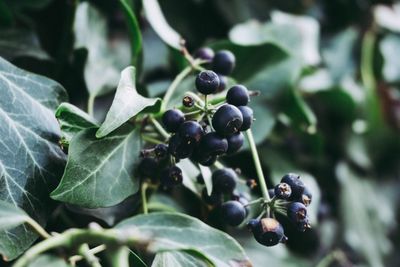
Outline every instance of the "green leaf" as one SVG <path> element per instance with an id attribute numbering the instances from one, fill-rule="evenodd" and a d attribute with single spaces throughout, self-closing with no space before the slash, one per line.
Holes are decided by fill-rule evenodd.
<path id="1" fill-rule="evenodd" d="M 148 201 L 148 209 L 154 211 L 178 212 L 179 212 L 183 213 L 184 211 L 180 204 L 173 198 L 170 196 L 165 194 L 157 193 L 153 193 Z"/>
<path id="2" fill-rule="evenodd" d="M 49 254 L 42 254 L 32 261 L 28 266 L 29 267 L 69 267 L 72 265 L 70 265 L 63 259 L 59 257 Z"/>
<path id="3" fill-rule="evenodd" d="M 9 230 L 7 229 L 13 228 L 24 223 L 26 220 L 28 216 L 23 210 L 12 204 L 4 201 L 0 199 L 0 230 Z"/>
<path id="4" fill-rule="evenodd" d="M 66 93 L 62 86 L 56 82 L 42 76 L 36 75 L 17 68 L 0 57 L 0 134 L 1 138 L 0 147 L 0 200 L 6 201 L 21 208 L 36 221 L 42 225 L 46 223 L 49 214 L 52 210 L 53 205 L 48 196 L 55 186 L 62 173 L 66 158 L 59 146 L 60 132 L 58 124 L 54 116 L 54 111 L 61 102 L 66 101 Z M 14 229 L 0 232 L 0 253 L 9 259 L 14 259 L 32 244 L 37 237 L 36 233 L 22 225 Z"/>
<path id="5" fill-rule="evenodd" d="M 62 135 L 69 143 L 73 137 L 79 132 L 85 129 L 90 128 L 98 127 L 98 126 L 94 119 L 86 113 L 77 107 L 71 104 L 67 103 L 62 103 L 57 109 L 55 115 L 58 120 L 62 133 Z"/>
<path id="6" fill-rule="evenodd" d="M 57 188 L 51 193 L 51 197 L 56 200 L 88 208 L 108 207 L 119 203 L 126 198 L 138 191 L 139 184 L 139 180 L 132 177 L 135 165 L 139 159 L 139 152 L 141 148 L 140 138 L 138 130 L 134 130 L 130 127 L 124 127 L 103 139 L 97 139 L 95 136 L 96 129 L 86 129 L 77 134 L 72 140 L 69 147 L 69 152 L 67 165 L 61 181 Z"/>
<path id="7" fill-rule="evenodd" d="M 181 250 L 192 251 L 199 255 L 203 255 L 216 266 L 222 267 L 235 266 L 235 264 L 239 266 L 251 266 L 249 261 L 243 250 L 237 242 L 230 236 L 205 224 L 197 219 L 186 215 L 173 213 L 153 213 L 146 215 L 140 215 L 126 220 L 117 225 L 118 229 L 124 230 L 134 229 L 143 233 L 149 234 L 154 240 L 149 248 L 150 251 L 159 252 L 166 250 Z"/>
<path id="8" fill-rule="evenodd" d="M 87 2 L 82 2 L 77 6 L 74 24 L 75 41 L 74 45 L 75 49 L 86 48 L 88 52 L 87 60 L 84 71 L 84 76 L 88 90 L 90 95 L 95 96 L 100 96 L 114 90 L 119 78 L 119 69 L 113 59 L 113 52 L 109 46 L 107 40 L 107 22 L 105 17 L 96 9 Z"/>
<path id="9" fill-rule="evenodd" d="M 341 193 L 340 197 L 341 203 L 340 209 L 344 228 L 344 238 L 349 246 L 357 252 L 362 254 L 369 266 L 380 267 L 385 266 L 384 262 L 385 256 L 391 251 L 391 243 L 387 236 L 391 225 L 395 224 L 395 209 L 384 194 L 377 194 L 377 188 L 381 188 L 381 185 L 364 178 L 356 175 L 347 164 L 342 162 L 336 167 L 336 175 L 340 184 Z"/>
<path id="10" fill-rule="evenodd" d="M 0 36 L 3 36 L 0 40 L 0 56 L 2 56 L 9 61 L 22 56 L 33 57 L 42 60 L 49 60 L 50 58 L 48 54 L 43 50 L 41 49 L 38 38 L 33 32 L 27 30 L 17 29 L 9 29 L 0 31 Z"/>
<path id="11" fill-rule="evenodd" d="M 128 3 L 127 0 L 120 0 L 120 3 L 126 19 L 125 19 L 127 23 L 127 27 L 129 31 L 129 35 L 131 44 L 131 63 L 135 66 L 142 49 L 142 37 L 139 25 L 134 12 L 133 11 L 131 7 Z"/>
<path id="12" fill-rule="evenodd" d="M 105 120 L 97 132 L 96 137 L 100 138 L 107 135 L 119 127 L 137 114 L 144 111 L 147 112 L 158 112 L 160 108 L 161 100 L 157 98 L 147 98 L 140 95 L 136 90 L 135 81 L 136 71 L 134 67 L 127 67 L 122 71 L 121 76 L 115 96 L 111 107 L 107 115 Z"/>
<path id="13" fill-rule="evenodd" d="M 205 267 L 210 266 L 204 260 L 200 260 L 199 258 L 192 255 L 186 252 L 176 251 L 172 251 L 168 252 L 163 252 L 156 254 L 156 256 L 151 266 L 154 267 Z"/>
<path id="14" fill-rule="evenodd" d="M 180 169 L 181 167 L 183 179 L 183 186 L 184 186 L 194 193 L 198 195 L 200 191 L 197 184 L 196 183 L 196 178 L 200 173 L 199 169 L 196 166 L 193 162 L 188 159 L 184 159 L 177 163 L 177 165 Z"/>
<path id="15" fill-rule="evenodd" d="M 213 187 L 212 180 L 212 173 L 209 167 L 204 166 L 200 164 L 198 164 L 199 169 L 204 181 L 205 187 L 206 185 L 207 194 L 210 195 L 211 195 Z"/>
<path id="16" fill-rule="evenodd" d="M 143 8 L 147 19 L 152 27 L 162 40 L 167 44 L 175 49 L 180 50 L 181 48 L 180 43 L 182 39 L 179 33 L 176 32 L 168 23 L 165 18 L 163 14 L 160 6 L 157 0 L 142 0 Z"/>

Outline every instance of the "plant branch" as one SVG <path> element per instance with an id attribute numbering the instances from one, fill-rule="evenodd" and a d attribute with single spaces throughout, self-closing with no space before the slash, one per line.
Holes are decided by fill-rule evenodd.
<path id="1" fill-rule="evenodd" d="M 51 237 L 51 235 L 39 224 L 33 219 L 31 217 L 27 217 L 26 222 L 28 224 L 43 238 L 46 239 Z"/>
<path id="2" fill-rule="evenodd" d="M 126 247 L 120 247 L 110 253 L 110 257 L 111 265 L 114 267 L 129 267 L 129 254 L 130 252 L 128 248 Z"/>
<path id="3" fill-rule="evenodd" d="M 261 190 L 263 197 L 266 201 L 270 201 L 268 190 L 263 172 L 261 165 L 260 160 L 255 143 L 253 135 L 251 129 L 250 129 L 246 131 L 246 135 L 250 148 L 253 159 L 255 166 L 257 174 L 259 184 L 261 188 Z"/>
<path id="4" fill-rule="evenodd" d="M 88 99 L 87 108 L 88 113 L 92 118 L 94 115 L 94 105 L 95 99 L 96 97 L 92 94 L 90 94 Z"/>
<path id="5" fill-rule="evenodd" d="M 151 122 L 160 134 L 166 139 L 170 137 L 170 134 L 167 132 L 165 130 L 162 126 L 154 117 L 151 116 L 149 117 Z"/>
<path id="6" fill-rule="evenodd" d="M 147 198 L 146 193 L 148 186 L 148 185 L 145 181 L 142 185 L 141 190 L 141 194 L 142 204 L 143 212 L 144 214 L 148 214 Z"/>
<path id="7" fill-rule="evenodd" d="M 107 248 L 106 247 L 104 244 L 95 247 L 89 250 L 91 254 L 93 254 L 94 255 L 103 251 Z M 81 255 L 74 255 L 69 258 L 69 261 L 71 265 L 75 266 L 76 262 L 77 262 L 83 259 L 83 256 Z"/>
<path id="8" fill-rule="evenodd" d="M 79 247 L 78 251 L 86 261 L 91 267 L 101 267 L 101 265 L 98 258 L 91 252 L 89 247 L 88 244 L 83 244 Z"/>

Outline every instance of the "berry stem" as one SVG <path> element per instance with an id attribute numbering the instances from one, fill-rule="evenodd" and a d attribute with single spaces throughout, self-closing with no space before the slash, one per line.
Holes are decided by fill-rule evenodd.
<path id="1" fill-rule="evenodd" d="M 143 140 L 153 144 L 160 144 L 165 143 L 161 141 L 144 134 L 142 134 L 141 137 Z"/>
<path id="2" fill-rule="evenodd" d="M 219 169 L 223 169 L 224 167 L 224 166 L 220 161 L 216 161 L 214 164 L 215 167 Z"/>
<path id="3" fill-rule="evenodd" d="M 78 249 L 79 254 L 85 259 L 89 266 L 94 267 L 101 267 L 101 265 L 98 258 L 90 251 L 90 247 L 85 243 L 86 244 L 82 244 Z"/>
<path id="4" fill-rule="evenodd" d="M 126 247 L 119 247 L 110 253 L 110 260 L 113 267 L 129 267 L 129 256 L 130 252 L 128 248 Z"/>
<path id="5" fill-rule="evenodd" d="M 96 99 L 95 95 L 91 94 L 90 93 L 87 104 L 87 109 L 88 113 L 92 118 L 94 115 L 94 107 L 95 97 Z"/>
<path id="6" fill-rule="evenodd" d="M 151 116 L 149 117 L 151 122 L 160 134 L 166 139 L 167 139 L 171 136 L 167 133 L 169 132 L 166 132 L 162 126 L 154 117 Z"/>
<path id="7" fill-rule="evenodd" d="M 95 247 L 91 249 L 89 249 L 89 252 L 93 255 L 94 255 L 103 251 L 106 249 L 106 245 L 103 244 Z M 83 256 L 81 255 L 73 255 L 75 256 L 71 256 L 68 260 L 72 266 L 75 266 L 77 262 L 83 259 Z"/>
<path id="8" fill-rule="evenodd" d="M 202 64 L 207 62 L 208 61 L 200 60 L 194 60 L 192 65 L 187 66 L 186 68 L 182 70 L 182 72 L 178 74 L 174 80 L 168 88 L 163 98 L 161 106 L 161 114 L 165 111 L 172 96 L 176 90 L 178 86 L 183 80 L 186 76 L 188 76 L 193 69 L 198 66 Z"/>
<path id="9" fill-rule="evenodd" d="M 141 194 L 142 204 L 143 212 L 144 214 L 148 214 L 148 210 L 147 199 L 146 193 L 148 186 L 148 184 L 147 183 L 143 183 L 141 189 Z"/>
<path id="10" fill-rule="evenodd" d="M 26 223 L 30 225 L 42 238 L 46 239 L 51 237 L 51 235 L 38 223 L 33 219 L 30 217 L 29 216 L 26 220 Z"/>
<path id="11" fill-rule="evenodd" d="M 255 166 L 257 174 L 259 184 L 261 188 L 261 190 L 263 197 L 266 201 L 270 201 L 268 190 L 263 172 L 261 165 L 260 160 L 251 129 L 250 129 L 246 131 L 246 135 L 250 148 L 253 159 Z"/>

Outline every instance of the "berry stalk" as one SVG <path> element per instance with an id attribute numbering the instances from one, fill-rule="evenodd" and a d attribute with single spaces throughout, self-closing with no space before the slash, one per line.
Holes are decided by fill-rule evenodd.
<path id="1" fill-rule="evenodd" d="M 270 199 L 267 186 L 266 184 L 264 175 L 262 169 L 258 153 L 255 143 L 253 135 L 251 129 L 246 130 L 246 135 L 250 148 L 251 152 L 255 166 L 257 174 L 259 184 L 261 188 L 261 190 L 263 197 L 266 201 L 270 201 Z"/>

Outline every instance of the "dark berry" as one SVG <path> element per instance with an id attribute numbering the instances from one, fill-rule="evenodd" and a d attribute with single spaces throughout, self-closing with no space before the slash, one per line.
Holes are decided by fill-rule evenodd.
<path id="1" fill-rule="evenodd" d="M 204 47 L 197 50 L 194 55 L 194 58 L 199 58 L 204 60 L 208 60 L 210 61 L 212 60 L 214 56 L 214 52 L 211 48 L 207 47 Z"/>
<path id="2" fill-rule="evenodd" d="M 212 121 L 212 125 L 218 134 L 225 136 L 229 136 L 233 134 L 238 132 L 242 126 L 243 122 L 243 117 L 241 112 L 238 108 L 234 106 L 229 104 L 225 104 L 218 109 L 213 116 Z"/>
<path id="3" fill-rule="evenodd" d="M 199 92 L 205 95 L 211 94 L 215 93 L 220 85 L 220 81 L 218 76 L 215 72 L 208 70 L 207 70 L 200 72 L 197 76 L 195 82 L 196 87 Z"/>
<path id="4" fill-rule="evenodd" d="M 245 106 L 248 104 L 249 100 L 249 95 L 248 90 L 245 86 L 241 85 L 235 85 L 228 90 L 226 97 L 227 103 L 237 106 Z"/>
<path id="5" fill-rule="evenodd" d="M 307 210 L 305 205 L 299 202 L 291 202 L 287 207 L 287 215 L 289 219 L 299 230 L 303 231 L 308 228 L 310 227 L 307 215 Z"/>
<path id="6" fill-rule="evenodd" d="M 154 149 L 154 150 L 156 157 L 161 159 L 165 157 L 167 155 L 168 151 L 168 146 L 164 144 L 157 144 Z"/>
<path id="7" fill-rule="evenodd" d="M 281 183 L 285 183 L 289 185 L 291 187 L 292 193 L 290 198 L 288 199 L 291 200 L 301 199 L 301 198 L 305 188 L 305 186 L 301 179 L 300 180 L 300 175 L 292 173 L 289 173 L 282 177 L 281 182 Z"/>
<path id="8" fill-rule="evenodd" d="M 242 114 L 243 120 L 242 127 L 241 125 L 240 131 L 244 131 L 249 130 L 253 122 L 254 118 L 253 114 L 253 110 L 250 107 L 246 106 L 239 106 L 238 108 Z"/>
<path id="9" fill-rule="evenodd" d="M 303 203 L 306 207 L 310 205 L 312 200 L 312 194 L 308 188 L 306 187 L 305 187 L 302 195 L 300 199 L 299 199 L 295 201 Z"/>
<path id="10" fill-rule="evenodd" d="M 163 114 L 162 119 L 163 124 L 166 130 L 170 132 L 176 132 L 179 128 L 180 126 L 185 120 L 184 114 L 180 110 L 176 109 L 172 109 L 168 110 Z"/>
<path id="11" fill-rule="evenodd" d="M 195 143 L 188 143 L 185 139 L 181 138 L 179 134 L 175 134 L 169 139 L 168 148 L 168 152 L 173 156 L 179 159 L 183 159 L 191 156 L 195 147 Z"/>
<path id="12" fill-rule="evenodd" d="M 217 90 L 217 92 L 221 92 L 226 89 L 226 87 L 228 83 L 228 81 L 227 77 L 222 75 L 218 75 L 220 82 L 220 84 Z"/>
<path id="13" fill-rule="evenodd" d="M 286 183 L 279 183 L 279 184 L 275 186 L 274 191 L 275 196 L 280 199 L 288 199 L 291 195 L 292 191 L 290 186 Z"/>
<path id="14" fill-rule="evenodd" d="M 227 154 L 231 154 L 237 152 L 242 146 L 244 142 L 244 137 L 242 133 L 240 132 L 239 132 L 227 137 L 228 147 Z"/>
<path id="15" fill-rule="evenodd" d="M 264 218 L 260 220 L 256 219 L 249 220 L 248 226 L 252 232 L 256 241 L 265 246 L 274 246 L 281 242 L 285 242 L 287 239 L 284 234 L 284 230 L 281 224 L 276 220 L 272 218 Z"/>
<path id="16" fill-rule="evenodd" d="M 214 132 L 209 132 L 211 133 L 208 133 L 202 137 L 199 145 L 199 149 L 203 150 L 206 154 L 213 155 L 221 155 L 227 152 L 228 148 L 228 142 L 226 138 L 221 138 L 218 134 Z"/>
<path id="17" fill-rule="evenodd" d="M 174 165 L 175 166 L 168 167 L 166 168 L 161 171 L 160 180 L 163 185 L 169 187 L 178 185 L 182 184 L 183 177 L 182 176 L 182 172 L 180 168 Z"/>
<path id="18" fill-rule="evenodd" d="M 212 61 L 212 69 L 219 74 L 226 75 L 230 75 L 232 72 L 235 66 L 235 57 L 233 53 L 227 50 L 221 50 L 216 53 Z"/>
<path id="19" fill-rule="evenodd" d="M 190 96 L 184 96 L 182 100 L 182 105 L 186 107 L 190 107 L 189 108 L 194 106 L 195 102 L 195 100 Z"/>
<path id="20" fill-rule="evenodd" d="M 271 198 L 275 197 L 275 190 L 273 189 L 269 189 L 268 192 L 270 198 L 273 199 Z"/>
<path id="21" fill-rule="evenodd" d="M 236 201 L 228 201 L 224 203 L 223 203 L 221 207 L 221 216 L 224 222 L 231 226 L 237 226 L 243 222 L 246 216 L 246 211 L 244 207 L 240 202 Z"/>
<path id="22" fill-rule="evenodd" d="M 230 168 L 225 168 L 223 169 L 219 169 L 215 171 L 212 175 L 213 189 L 219 192 L 226 193 L 232 193 L 236 186 L 237 175 L 236 174 L 234 170 Z"/>
<path id="23" fill-rule="evenodd" d="M 157 171 L 158 165 L 157 161 L 153 158 L 148 157 L 144 157 L 140 162 L 138 166 L 138 171 L 140 176 L 146 178 L 150 178 L 155 176 Z"/>
<path id="24" fill-rule="evenodd" d="M 213 193 L 212 191 L 211 195 L 208 195 L 207 190 L 205 187 L 202 191 L 202 198 L 205 203 L 209 205 L 219 205 L 222 201 L 222 199 L 223 195 L 219 192 L 215 192 L 213 189 Z"/>
<path id="25" fill-rule="evenodd" d="M 217 155 L 213 155 L 208 153 L 205 153 L 202 149 L 196 148 L 191 158 L 193 161 L 198 163 L 204 166 L 209 166 L 213 165 L 216 161 L 217 159 Z"/>
<path id="26" fill-rule="evenodd" d="M 198 122 L 194 121 L 185 121 L 179 128 L 179 134 L 183 140 L 184 139 L 188 144 L 192 143 L 196 143 L 199 142 L 204 132 L 203 128 L 202 127 Z"/>

